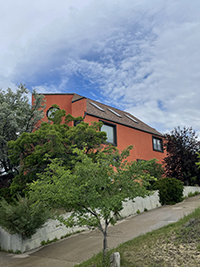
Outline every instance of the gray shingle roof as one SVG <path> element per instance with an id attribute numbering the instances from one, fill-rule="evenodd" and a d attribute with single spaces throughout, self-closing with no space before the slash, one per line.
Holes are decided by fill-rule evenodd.
<path id="1" fill-rule="evenodd" d="M 129 113 L 98 102 L 76 94 L 74 94 L 74 96 L 72 100 L 72 103 L 76 101 L 78 101 L 84 98 L 86 99 L 86 114 L 96 117 L 100 119 L 109 121 L 111 122 L 120 124 L 133 128 L 143 131 L 148 132 L 155 135 L 162 136 L 162 134 L 155 129 L 149 126 L 131 114 Z"/>

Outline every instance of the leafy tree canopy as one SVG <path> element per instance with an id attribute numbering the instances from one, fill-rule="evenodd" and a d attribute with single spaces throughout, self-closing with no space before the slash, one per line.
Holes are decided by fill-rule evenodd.
<path id="1" fill-rule="evenodd" d="M 6 92 L 0 89 L 0 181 L 0 186 L 7 186 L 5 183 L 6 178 L 13 179 L 14 173 L 18 173 L 18 168 L 19 164 L 15 164 L 10 161 L 8 154 L 8 148 L 7 143 L 12 140 L 16 141 L 23 132 L 30 133 L 33 129 L 37 127 L 37 122 L 42 119 L 44 106 L 43 95 L 38 95 L 34 90 L 33 93 L 35 100 L 32 106 L 30 105 L 29 100 L 29 92 L 25 86 L 25 85 L 20 84 L 15 93 L 9 87 Z"/>
<path id="2" fill-rule="evenodd" d="M 43 172 L 52 159 L 58 158 L 62 160 L 64 166 L 68 169 L 73 169 L 74 166 L 78 159 L 77 155 L 72 153 L 73 149 L 76 147 L 82 150 L 85 145 L 86 149 L 85 153 L 89 155 L 94 160 L 98 152 L 99 147 L 106 141 L 106 133 L 98 130 L 102 123 L 95 122 L 90 125 L 84 122 L 81 117 L 74 118 L 69 113 L 67 116 L 65 110 L 58 110 L 52 114 L 49 118 L 54 123 L 42 123 L 40 128 L 31 133 L 24 133 L 15 141 L 9 142 L 10 154 L 10 159 L 13 165 L 20 165 L 20 173 L 15 177 L 11 186 L 12 193 L 23 190 L 26 186 L 27 182 L 29 183 L 36 179 L 36 174 Z M 76 120 L 81 121 L 77 126 L 69 126 L 69 123 Z"/>
<path id="3" fill-rule="evenodd" d="M 167 177 L 173 177 L 181 180 L 184 184 L 189 185 L 200 184 L 200 171 L 195 163 L 198 161 L 198 157 L 197 153 L 200 149 L 200 143 L 196 134 L 192 127 L 188 128 L 184 127 L 182 130 L 179 126 L 172 131 L 164 136 L 166 140 L 165 145 L 167 151 L 167 155 L 164 159 L 165 173 Z"/>
<path id="4" fill-rule="evenodd" d="M 134 162 L 128 163 L 125 159 L 129 154 L 130 147 L 120 153 L 117 151 L 105 151 L 105 149 L 99 151 L 95 162 L 85 153 L 77 148 L 73 150 L 73 154 L 78 156 L 78 160 L 73 171 L 66 168 L 60 159 L 53 160 L 42 173 L 38 174 L 39 179 L 31 184 L 29 193 L 30 197 L 33 201 L 43 202 L 47 203 L 50 207 L 62 207 L 69 211 L 73 211 L 71 216 L 67 220 L 60 216 L 59 219 L 67 226 L 72 226 L 77 225 L 81 226 L 85 225 L 89 227 L 97 227 L 102 231 L 104 238 L 103 245 L 104 255 L 107 247 L 107 228 L 109 224 L 115 224 L 116 219 L 123 207 L 123 202 L 129 199 L 133 199 L 138 196 L 144 196 L 148 195 L 147 187 L 151 179 L 155 179 L 146 171 L 156 160 L 139 162 Z"/>

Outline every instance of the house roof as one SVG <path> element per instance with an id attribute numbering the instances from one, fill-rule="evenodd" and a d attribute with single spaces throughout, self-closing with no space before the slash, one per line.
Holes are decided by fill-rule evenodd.
<path id="1" fill-rule="evenodd" d="M 117 109 L 107 105 L 101 103 L 76 94 L 74 94 L 72 101 L 72 103 L 78 101 L 82 99 L 86 99 L 86 110 L 85 115 L 90 115 L 96 117 L 100 119 L 127 126 L 139 130 L 150 133 L 155 135 L 162 136 L 162 134 L 155 129 L 149 126 L 131 114 L 127 112 Z"/>

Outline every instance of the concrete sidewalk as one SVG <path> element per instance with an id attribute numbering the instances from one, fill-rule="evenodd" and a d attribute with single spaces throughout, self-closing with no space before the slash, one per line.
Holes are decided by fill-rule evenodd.
<path id="1" fill-rule="evenodd" d="M 95 231 L 88 231 L 78 234 L 72 236 L 52 244 L 44 246 L 36 250 L 26 253 L 18 255 L 0 252 L 0 266 L 9 267 L 20 266 L 27 267 L 69 267 L 82 262 L 90 258 L 102 249 L 103 235 L 97 230 Z M 200 206 L 200 195 L 187 199 L 182 202 L 172 206 L 163 206 L 156 209 L 133 216 L 118 222 L 115 226 L 110 226 L 108 230 L 108 245 L 110 249 L 122 243 L 132 239 L 137 236 L 161 227 L 170 223 L 178 221 L 182 217 L 190 213 L 196 208 Z"/>

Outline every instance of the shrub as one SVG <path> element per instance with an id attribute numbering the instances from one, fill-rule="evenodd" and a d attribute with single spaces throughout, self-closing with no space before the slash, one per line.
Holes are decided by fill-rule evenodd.
<path id="1" fill-rule="evenodd" d="M 42 241 L 41 242 L 42 247 L 44 245 L 50 244 L 59 240 L 58 239 L 56 236 L 55 238 L 51 240 L 47 239 L 47 241 L 44 240 Z"/>
<path id="2" fill-rule="evenodd" d="M 188 197 L 192 197 L 198 195 L 200 193 L 197 191 L 193 192 L 195 193 L 190 192 L 188 193 Z"/>
<path id="3" fill-rule="evenodd" d="M 34 203 L 29 200 L 30 199 L 18 197 L 18 201 L 16 200 L 11 204 L 10 204 L 4 199 L 3 198 L 0 202 L 0 225 L 11 234 L 22 234 L 23 237 L 30 237 L 34 234 L 36 233 L 37 229 L 45 223 L 49 217 L 49 212 L 42 204 L 38 203 Z"/>
<path id="4" fill-rule="evenodd" d="M 7 202 L 10 202 L 8 203 L 12 202 L 12 196 L 10 190 L 10 188 L 0 188 L 0 199 L 3 198 L 5 198 Z"/>
<path id="5" fill-rule="evenodd" d="M 183 184 L 182 182 L 174 178 L 165 178 L 158 180 L 154 185 L 154 189 L 158 189 L 159 191 L 159 197 L 161 205 L 168 204 L 174 204 L 182 201 L 183 199 L 183 188 L 184 190 Z"/>

